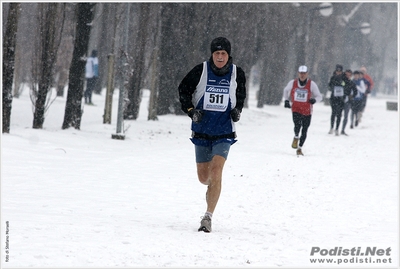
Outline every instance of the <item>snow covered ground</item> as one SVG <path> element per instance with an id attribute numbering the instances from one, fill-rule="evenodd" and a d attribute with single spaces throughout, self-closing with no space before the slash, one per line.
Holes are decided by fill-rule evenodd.
<path id="1" fill-rule="evenodd" d="M 361 124 L 355 129 L 347 128 L 348 137 L 328 135 L 331 108 L 322 102 L 315 105 L 311 126 L 303 150 L 305 156 L 298 158 L 292 148 L 293 126 L 290 110 L 280 106 L 266 106 L 262 109 L 256 108 L 255 90 L 251 88 L 248 108 L 244 109 L 241 119 L 237 124 L 238 142 L 232 146 L 224 169 L 222 193 L 213 218 L 213 233 L 196 232 L 201 218 L 205 211 L 205 187 L 197 180 L 193 146 L 190 141 L 190 119 L 186 116 L 164 115 L 157 121 L 147 121 L 148 90 L 144 92 L 139 118 L 135 121 L 125 121 L 126 139 L 122 141 L 110 138 L 116 133 L 118 90 L 114 94 L 112 124 L 103 124 L 104 96 L 93 95 L 94 106 L 85 106 L 80 130 L 61 130 L 64 114 L 66 98 L 57 98 L 49 110 L 42 130 L 32 129 L 33 114 L 28 91 L 12 103 L 11 134 L 2 134 L 1 193 L 1 261 L 2 267 L 99 267 L 114 268 L 118 267 L 277 268 L 357 267 L 378 268 L 397 268 L 399 264 L 399 120 L 397 111 L 386 111 L 386 100 L 396 101 L 397 97 L 379 96 L 369 99 Z M 321 248 L 320 252 L 311 256 L 312 248 Z M 314 258 L 331 260 L 312 262 Z M 346 249 L 351 255 L 344 256 Z"/>

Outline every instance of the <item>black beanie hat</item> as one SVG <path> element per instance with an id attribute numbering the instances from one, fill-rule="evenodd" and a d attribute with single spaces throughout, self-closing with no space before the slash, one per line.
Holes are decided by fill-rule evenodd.
<path id="1" fill-rule="evenodd" d="M 211 43 L 211 53 L 212 53 L 219 50 L 225 50 L 230 56 L 231 49 L 231 45 L 228 39 L 227 39 L 223 37 L 216 37 Z"/>
<path id="2" fill-rule="evenodd" d="M 341 71 L 342 73 L 343 69 L 343 66 L 339 64 L 336 65 L 336 70 L 334 71 Z"/>

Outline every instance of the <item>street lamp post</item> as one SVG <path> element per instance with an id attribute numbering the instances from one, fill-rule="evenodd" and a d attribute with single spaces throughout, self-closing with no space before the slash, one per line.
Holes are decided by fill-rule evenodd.
<path id="1" fill-rule="evenodd" d="M 370 33 L 371 32 L 371 28 L 369 23 L 367 22 L 363 22 L 359 27 L 349 26 L 349 22 L 350 20 L 363 3 L 358 3 L 350 12 L 348 15 L 340 15 L 339 18 L 339 24 L 344 27 L 349 27 L 352 29 L 358 29 L 360 30 L 362 34 L 366 35 Z"/>
<path id="2" fill-rule="evenodd" d="M 364 35 L 368 35 L 371 31 L 371 27 L 369 23 L 365 22 L 364 22 L 359 25 L 361 26 L 346 26 L 349 28 L 353 30 L 360 30 L 360 32 Z"/>
<path id="3" fill-rule="evenodd" d="M 365 22 L 363 22 L 360 27 L 361 32 L 366 35 L 367 33 L 368 35 L 371 31 L 371 28 L 369 23 Z"/>
<path id="4" fill-rule="evenodd" d="M 325 3 L 322 3 L 315 9 L 319 10 L 320 14 L 325 17 L 329 17 L 333 12 L 333 8 L 331 3 L 327 2 L 323 2 Z"/>

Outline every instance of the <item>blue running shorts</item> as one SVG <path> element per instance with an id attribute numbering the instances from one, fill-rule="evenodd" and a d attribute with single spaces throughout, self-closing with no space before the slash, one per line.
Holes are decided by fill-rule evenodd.
<path id="1" fill-rule="evenodd" d="M 215 155 L 223 156 L 226 160 L 230 149 L 231 145 L 237 141 L 233 138 L 214 140 L 208 140 L 195 138 L 191 138 L 191 140 L 195 146 L 195 151 L 196 163 L 210 162 Z"/>

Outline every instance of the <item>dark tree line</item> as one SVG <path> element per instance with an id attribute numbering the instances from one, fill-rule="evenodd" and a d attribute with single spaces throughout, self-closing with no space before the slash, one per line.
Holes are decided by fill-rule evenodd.
<path id="1" fill-rule="evenodd" d="M 52 86 L 57 89 L 57 96 L 64 97 L 64 88 L 68 88 L 63 129 L 71 127 L 79 129 L 82 115 L 82 98 L 84 87 L 84 60 L 93 48 L 99 50 L 100 80 L 95 89 L 95 94 L 103 94 L 107 86 L 107 94 L 113 94 L 113 88 L 124 88 L 124 120 L 135 120 L 138 116 L 142 89 L 151 89 L 151 102 L 148 119 L 155 120 L 157 116 L 171 113 L 181 114 L 177 90 L 178 83 L 190 69 L 211 56 L 209 46 L 212 39 L 218 36 L 225 36 L 231 41 L 233 61 L 245 70 L 249 84 L 251 69 L 259 71 L 258 107 L 280 104 L 284 85 L 295 76 L 298 65 L 305 64 L 309 66 L 311 75 L 324 93 L 331 71 L 338 62 L 346 67 L 367 65 L 378 83 L 388 58 L 393 57 L 393 66 L 397 67 L 397 40 L 393 33 L 397 33 L 397 3 L 364 3 L 344 25 L 338 22 L 344 15 L 348 15 L 357 4 L 342 2 L 332 4 L 332 15 L 325 17 L 320 15 L 318 8 L 321 3 L 226 3 L 220 2 L 192 3 L 188 2 L 154 3 L 99 3 L 21 3 L 19 18 L 12 14 L 13 3 L 3 3 L 3 28 L 14 16 L 13 29 L 17 32 L 15 56 L 14 96 L 16 97 L 21 84 L 30 84 L 31 90 L 37 87 L 37 93 L 42 92 L 41 98 L 37 97 L 34 128 L 42 128 L 44 120 L 43 98 Z M 44 8 L 55 17 L 47 17 L 48 22 L 43 35 L 32 35 L 32 29 L 42 29 L 40 20 L 36 19 Z M 371 35 L 362 35 L 358 26 L 366 18 L 371 25 Z M 12 30 L 3 35 L 3 53 L 12 43 Z M 3 86 L 3 108 L 11 107 L 10 98 L 4 98 L 10 90 Z M 42 71 L 41 85 L 34 75 L 34 70 Z M 35 61 L 35 52 L 49 50 L 48 56 L 44 53 Z M 109 57 L 113 55 L 115 68 L 109 68 Z M 59 11 L 49 12 L 53 4 Z M 5 65 L 7 57 L 3 57 L 3 70 Z M 46 39 L 50 42 L 39 42 Z M 3 85 L 5 78 L 3 71 Z"/>

